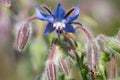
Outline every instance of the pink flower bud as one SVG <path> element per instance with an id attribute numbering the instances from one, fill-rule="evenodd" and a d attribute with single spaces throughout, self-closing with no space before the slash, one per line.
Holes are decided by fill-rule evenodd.
<path id="1" fill-rule="evenodd" d="M 23 50 L 25 47 L 30 37 L 32 32 L 32 28 L 31 25 L 26 22 L 22 22 L 24 23 L 21 23 L 21 25 L 17 32 L 16 39 L 16 47 L 18 51 L 23 51 Z"/>
<path id="2" fill-rule="evenodd" d="M 96 71 L 97 66 L 98 68 L 99 59 L 100 55 L 99 57 L 100 53 L 99 48 L 97 43 L 94 41 L 89 41 L 87 45 L 87 50 L 88 56 L 87 54 L 88 60 L 88 66 L 91 71 Z"/>
<path id="3" fill-rule="evenodd" d="M 53 61 L 50 61 L 47 63 L 46 72 L 47 70 L 48 80 L 57 80 L 56 77 L 56 66 L 54 62 Z"/>
<path id="4" fill-rule="evenodd" d="M 59 61 L 61 68 L 65 75 L 69 75 L 70 73 L 70 71 L 66 61 L 61 57 Z"/>

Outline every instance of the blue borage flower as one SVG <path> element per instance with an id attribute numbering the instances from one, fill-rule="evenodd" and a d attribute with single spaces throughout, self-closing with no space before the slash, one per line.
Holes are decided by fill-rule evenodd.
<path id="1" fill-rule="evenodd" d="M 63 32 L 67 32 L 74 33 L 75 31 L 75 30 L 71 24 L 74 20 L 78 18 L 80 11 L 79 6 L 78 6 L 75 8 L 70 9 L 67 13 L 65 11 L 61 5 L 60 2 L 57 6 L 56 11 L 55 9 L 52 13 L 50 10 L 50 9 L 45 6 L 42 7 L 44 8 L 50 13 L 48 14 L 44 13 L 36 6 L 35 8 L 36 12 L 36 16 L 37 16 L 39 20 L 48 21 L 48 25 L 47 23 L 44 33 L 44 35 L 47 35 L 55 30 L 57 30 L 55 31 L 59 34 Z M 74 13 L 71 17 L 70 15 L 74 10 Z"/>

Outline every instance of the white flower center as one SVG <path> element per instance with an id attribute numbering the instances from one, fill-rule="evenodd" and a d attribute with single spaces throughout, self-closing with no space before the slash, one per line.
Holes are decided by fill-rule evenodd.
<path id="1" fill-rule="evenodd" d="M 63 22 L 55 22 L 53 25 L 53 27 L 57 28 L 55 29 L 59 29 L 62 30 L 60 29 L 65 28 L 65 23 Z"/>

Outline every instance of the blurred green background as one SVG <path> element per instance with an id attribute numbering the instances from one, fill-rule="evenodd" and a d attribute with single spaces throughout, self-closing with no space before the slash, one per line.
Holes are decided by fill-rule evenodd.
<path id="1" fill-rule="evenodd" d="M 77 20 L 87 27 L 95 37 L 100 34 L 102 33 L 109 36 L 116 36 L 117 32 L 119 31 L 120 23 L 120 0 L 0 0 L 0 80 L 33 80 L 37 79 L 41 75 L 44 70 L 45 63 L 48 55 L 49 53 L 50 44 L 51 40 L 54 36 L 54 32 L 48 36 L 43 36 L 43 32 L 46 24 L 46 22 L 41 21 L 37 20 L 32 23 L 33 29 L 32 37 L 31 38 L 28 45 L 27 45 L 25 50 L 23 51 L 25 52 L 19 53 L 15 48 L 15 36 L 18 23 L 25 20 L 31 16 L 35 15 L 35 10 L 34 8 L 37 4 L 37 6 L 46 5 L 52 10 L 54 10 L 59 2 L 62 4 L 67 12 L 70 8 L 74 7 L 79 4 L 80 6 L 80 15 L 78 19 Z M 79 35 L 77 34 L 75 39 L 83 43 L 85 42 L 85 38 L 83 33 L 79 31 Z M 42 8 L 41 9 L 44 11 Z"/>

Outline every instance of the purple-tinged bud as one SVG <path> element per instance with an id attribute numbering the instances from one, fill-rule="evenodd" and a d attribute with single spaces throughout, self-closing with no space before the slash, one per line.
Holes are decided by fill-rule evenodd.
<path id="1" fill-rule="evenodd" d="M 56 72 L 57 68 L 58 64 L 57 66 L 58 62 L 58 58 L 56 54 L 58 47 L 57 45 L 53 43 L 51 47 L 51 48 L 48 59 L 46 63 L 46 67 L 44 72 L 40 79 L 41 80 L 46 80 L 46 78 L 49 78 L 47 80 L 58 80 L 56 78 L 56 74 L 57 70 Z M 54 61 L 53 62 L 53 60 L 54 60 Z"/>
<path id="2" fill-rule="evenodd" d="M 70 73 L 70 71 L 66 61 L 61 57 L 59 61 L 60 65 L 62 70 L 65 75 L 69 75 Z"/>
<path id="3" fill-rule="evenodd" d="M 120 56 L 120 43 L 117 39 L 111 38 L 109 38 L 108 41 L 107 40 L 105 47 L 106 45 L 106 50 L 111 53 L 115 55 Z"/>
<path id="4" fill-rule="evenodd" d="M 99 47 L 97 43 L 98 42 L 93 41 L 89 41 L 86 47 L 88 48 L 86 49 L 87 51 L 88 62 L 88 66 L 91 71 L 96 71 L 96 69 L 97 69 L 99 64 L 99 60 L 100 56 L 99 57 L 100 54 Z"/>
<path id="5" fill-rule="evenodd" d="M 59 47 L 58 48 L 56 52 L 59 54 L 56 57 L 58 58 L 59 67 L 65 75 L 69 75 L 70 74 L 70 71 L 66 60 L 64 59 L 63 51 Z M 56 59 L 57 62 L 57 59 Z M 57 57 L 58 56 L 58 57 Z M 56 64 L 57 64 L 57 63 Z"/>
<path id="6" fill-rule="evenodd" d="M 22 22 L 19 29 L 18 29 L 16 37 L 16 47 L 18 51 L 23 51 L 30 37 L 32 32 L 32 28 L 31 25 L 26 22 Z"/>
<path id="7" fill-rule="evenodd" d="M 47 65 L 46 69 L 48 78 L 48 80 L 57 80 L 56 75 L 56 65 L 55 64 L 52 60 L 48 62 Z"/>
<path id="8" fill-rule="evenodd" d="M 101 35 L 98 35 L 96 39 L 98 43 L 99 42 L 104 42 L 108 41 L 108 37 L 103 34 L 99 34 Z"/>
<path id="9" fill-rule="evenodd" d="M 99 35 L 98 38 L 98 40 L 103 42 L 104 46 L 103 44 L 104 48 L 103 50 L 107 52 L 115 55 L 116 56 L 120 56 L 120 44 L 119 40 L 111 37 L 108 37 L 104 35 Z"/>
<path id="10" fill-rule="evenodd" d="M 120 42 L 119 41 L 120 33 L 118 33 L 117 37 L 118 39 L 112 37 L 108 37 L 104 35 L 100 35 L 99 34 L 98 39 L 103 42 L 104 46 L 104 49 L 102 49 L 106 52 L 111 54 L 111 64 L 110 62 L 111 66 L 109 66 L 109 71 L 106 72 L 110 75 L 107 76 L 111 79 L 109 80 L 118 80 L 117 77 L 117 64 L 116 66 L 117 61 L 117 59 L 119 64 L 120 52 Z M 109 63 L 108 62 L 108 64 L 109 64 Z"/>
<path id="11" fill-rule="evenodd" d="M 48 78 L 48 80 L 57 80 L 56 76 L 56 72 L 57 68 L 56 70 L 57 66 L 58 61 L 57 63 L 55 62 L 59 59 L 57 58 L 56 60 L 56 54 L 57 56 L 56 52 L 58 51 L 58 46 L 57 45 L 53 43 L 51 47 L 51 50 L 50 51 L 48 60 L 46 64 L 46 70 L 45 70 L 47 74 Z M 53 62 L 53 60 L 54 60 L 54 61 Z"/>
<path id="12" fill-rule="evenodd" d="M 21 22 L 18 26 L 19 27 L 15 29 L 17 30 L 16 33 L 17 31 L 16 40 L 16 47 L 18 51 L 23 51 L 30 37 L 32 32 L 32 28 L 30 24 L 31 22 L 39 18 L 35 17 L 37 16 L 33 16 L 29 18 L 25 21 Z"/>

